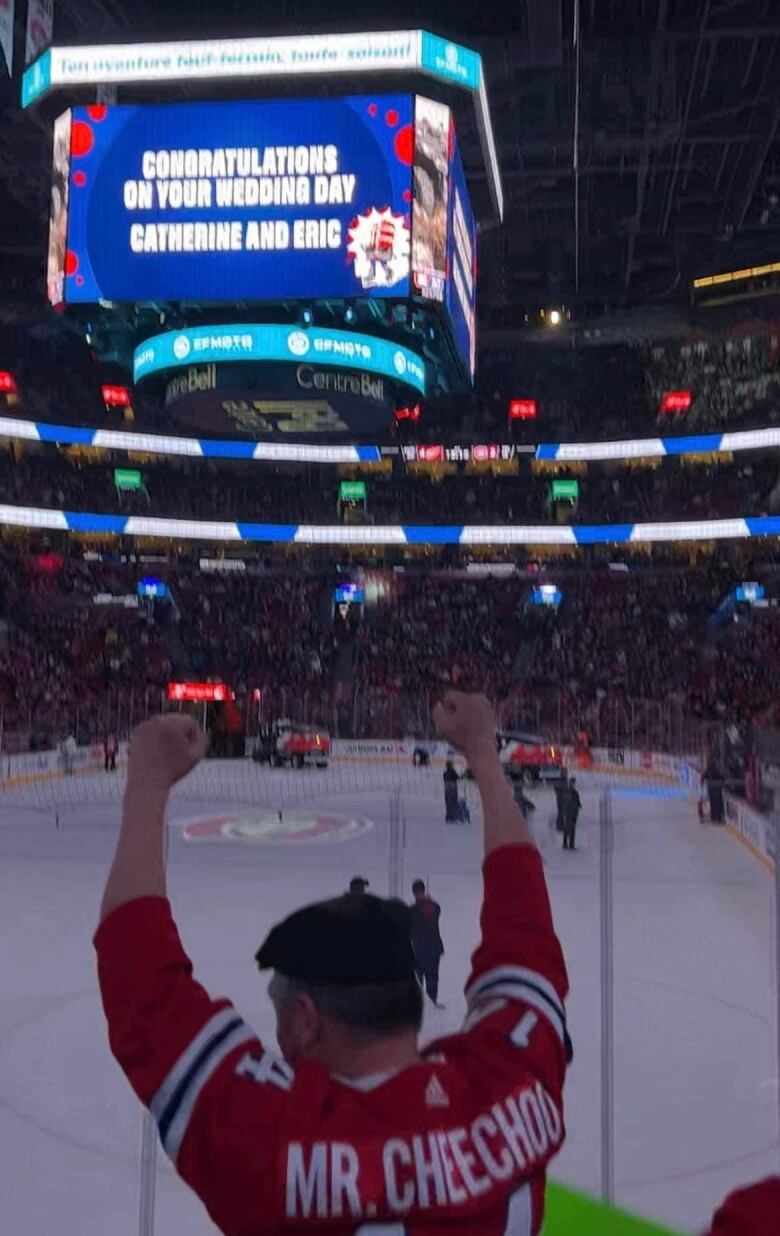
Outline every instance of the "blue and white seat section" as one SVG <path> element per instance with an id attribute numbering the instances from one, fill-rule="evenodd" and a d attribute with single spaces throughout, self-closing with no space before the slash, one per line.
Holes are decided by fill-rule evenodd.
<path id="1" fill-rule="evenodd" d="M 284 524 L 202 520 L 76 512 L 0 504 L 0 526 L 195 541 L 251 543 L 281 543 L 351 545 L 443 545 L 447 544 L 504 546 L 527 545 L 585 545 L 717 540 L 780 536 L 780 515 L 710 520 L 590 525 L 401 525 L 367 526 Z"/>
<path id="2" fill-rule="evenodd" d="M 67 445 L 87 445 L 113 450 L 149 452 L 160 455 L 284 462 L 351 464 L 377 462 L 383 456 L 379 445 L 326 445 L 285 442 L 277 443 L 231 439 L 217 440 L 138 432 L 77 427 L 0 416 L 0 437 Z M 537 460 L 565 462 L 613 461 L 693 454 L 725 454 L 749 450 L 780 448 L 780 426 L 729 433 L 571 443 L 543 443 L 534 447 Z"/>

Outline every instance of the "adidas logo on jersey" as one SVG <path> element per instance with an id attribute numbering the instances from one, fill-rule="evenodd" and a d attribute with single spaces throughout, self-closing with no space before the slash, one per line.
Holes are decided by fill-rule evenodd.
<path id="1" fill-rule="evenodd" d="M 434 1073 L 431 1077 L 425 1091 L 425 1102 L 427 1107 L 449 1107 L 450 1103 L 450 1099 L 443 1087 L 437 1076 Z"/>

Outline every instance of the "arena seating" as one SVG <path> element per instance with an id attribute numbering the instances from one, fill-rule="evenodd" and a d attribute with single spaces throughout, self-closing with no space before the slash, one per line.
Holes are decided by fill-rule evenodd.
<path id="1" fill-rule="evenodd" d="M 577 503 L 551 503 L 551 473 L 533 470 L 529 461 L 521 460 L 518 475 L 449 475 L 438 472 L 369 477 L 367 510 L 342 512 L 342 519 L 369 523 L 478 524 L 566 522 L 599 523 L 737 517 L 766 514 L 780 508 L 777 460 L 773 454 L 754 459 L 750 455 L 691 463 L 675 458 L 656 461 L 655 467 L 629 468 L 619 464 L 592 464 L 580 479 Z M 177 460 L 143 465 L 143 488 L 133 493 L 115 488 L 114 461 L 104 463 L 64 454 L 51 447 L 25 452 L 17 462 L 10 451 L 0 451 L 0 502 L 81 512 L 284 523 L 339 523 L 338 481 L 335 468 L 323 474 L 319 468 L 276 469 L 254 463 Z"/>
<path id="2" fill-rule="evenodd" d="M 101 739 L 107 727 L 125 729 L 144 712 L 160 708 L 164 683 L 175 674 L 228 681 L 248 717 L 252 691 L 261 689 L 266 709 L 330 725 L 342 732 L 379 735 L 429 730 L 431 705 L 446 684 L 485 685 L 501 704 L 506 722 L 567 738 L 577 729 L 638 742 L 661 707 L 688 721 L 746 724 L 770 707 L 780 691 L 780 609 L 744 607 L 724 625 L 712 622 L 719 604 L 743 577 L 764 579 L 768 601 L 777 599 L 780 583 L 772 566 L 700 559 L 696 571 L 660 565 L 637 571 L 581 568 L 495 578 L 440 571 L 373 572 L 371 598 L 360 618 L 354 609 L 343 618 L 333 603 L 333 585 L 340 577 L 332 566 L 256 567 L 240 573 L 205 572 L 182 561 L 154 569 L 165 574 L 172 600 L 125 609 L 123 598 L 134 598 L 143 563 L 96 561 L 50 553 L 22 554 L 6 548 L 0 560 L 4 636 L 0 653 L 0 694 L 6 734 L 21 732 L 24 743 L 44 743 L 77 727 L 88 737 Z M 532 604 L 533 586 L 544 579 L 557 583 L 563 593 L 559 609 Z"/>

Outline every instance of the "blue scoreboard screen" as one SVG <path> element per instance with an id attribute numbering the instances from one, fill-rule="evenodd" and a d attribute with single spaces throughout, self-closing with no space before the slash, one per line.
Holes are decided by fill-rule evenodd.
<path id="1" fill-rule="evenodd" d="M 328 99 L 74 108 L 55 129 L 55 161 L 48 277 L 50 299 L 68 302 L 185 300 L 224 301 L 294 298 L 404 296 L 409 292 L 412 167 L 414 143 L 412 95 Z"/>

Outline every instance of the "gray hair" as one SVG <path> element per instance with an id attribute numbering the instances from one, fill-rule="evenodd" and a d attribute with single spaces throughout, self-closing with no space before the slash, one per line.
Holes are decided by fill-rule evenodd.
<path id="1" fill-rule="evenodd" d="M 269 996 L 277 1012 L 290 1000 L 301 995 L 307 995 L 322 1014 L 341 1024 L 352 1035 L 358 1037 L 381 1038 L 399 1031 L 411 1029 L 418 1031 L 422 1023 L 423 1000 L 421 987 L 415 978 L 394 982 L 347 985 L 311 983 L 274 971 L 268 987 Z"/>

